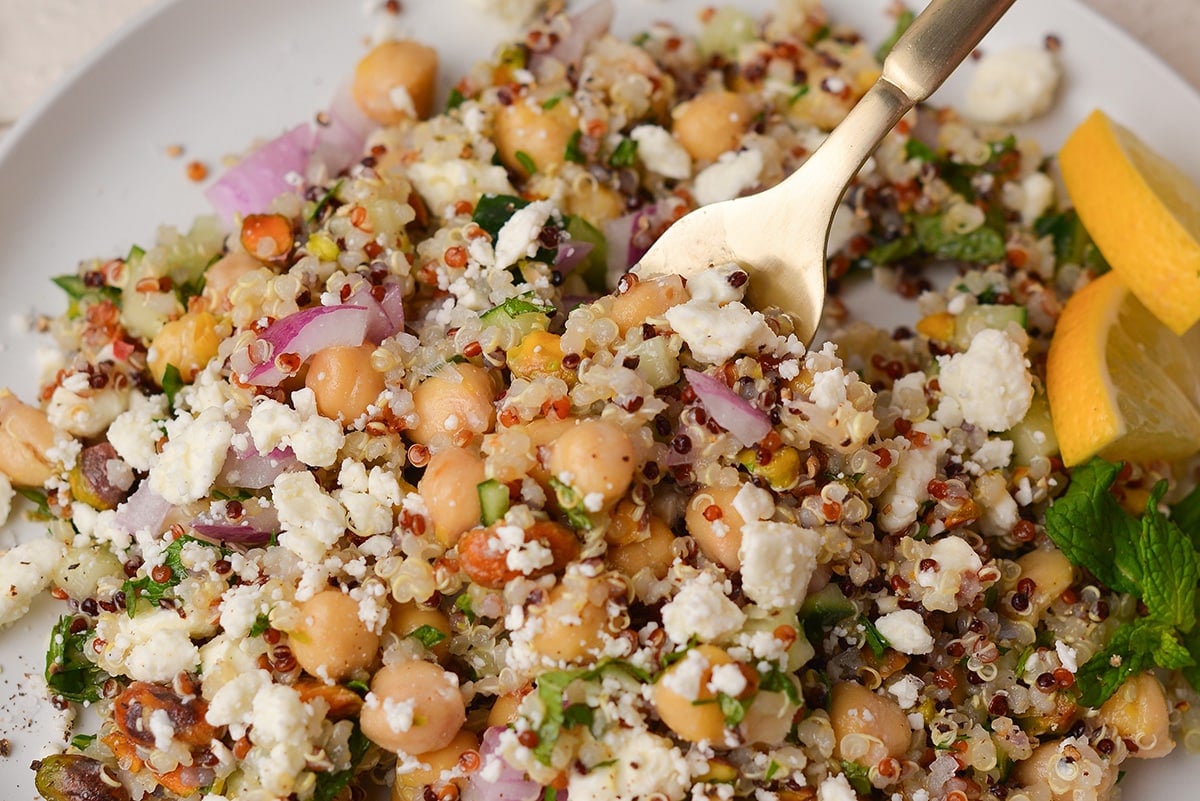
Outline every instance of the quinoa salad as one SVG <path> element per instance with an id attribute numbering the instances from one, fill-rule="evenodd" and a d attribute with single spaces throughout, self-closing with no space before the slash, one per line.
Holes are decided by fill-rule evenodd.
<path id="1" fill-rule="evenodd" d="M 58 600 L 57 620 L 45 636 L 44 692 L 72 725 L 31 767 L 46 801 L 345 801 L 389 797 L 395 801 L 854 801 L 1102 801 L 1120 796 L 1119 776 L 1177 748 L 1200 749 L 1199 459 L 1170 445 L 1142 460 L 1097 457 L 1065 467 L 1045 391 L 1047 351 L 1064 303 L 1110 269 L 1059 186 L 1054 155 L 1011 127 L 1045 111 L 1055 100 L 1057 38 L 980 66 L 964 112 L 922 104 L 890 133 L 850 187 L 831 229 L 826 318 L 813 343 L 799 340 L 786 314 L 744 302 L 753 271 L 724 264 L 692 277 L 639 278 L 633 267 L 658 236 L 691 209 L 770 187 L 801 165 L 875 80 L 891 40 L 869 42 L 816 0 L 781 0 L 762 18 L 730 6 L 650 24 L 630 41 L 611 36 L 613 4 L 491 3 L 527 21 L 523 31 L 437 95 L 438 54 L 414 33 L 372 45 L 328 110 L 251 150 L 206 188 L 216 214 L 56 278 L 66 309 L 39 321 L 60 352 L 35 398 L 0 390 L 0 519 L 32 516 L 47 532 L 0 554 L 0 627 L 16 623 L 44 593 Z M 908 323 L 887 329 L 850 314 L 840 293 L 866 281 L 892 292 Z M 887 22 L 899 35 L 913 14 L 897 4 Z"/>

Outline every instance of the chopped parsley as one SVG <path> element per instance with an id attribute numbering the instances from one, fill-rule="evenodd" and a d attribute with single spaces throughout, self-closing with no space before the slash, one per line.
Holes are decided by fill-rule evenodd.
<path id="1" fill-rule="evenodd" d="M 249 637 L 257 637 L 262 635 L 271 627 L 268 614 L 259 613 L 249 631 Z"/>
<path id="2" fill-rule="evenodd" d="M 41 490 L 31 488 L 19 487 L 14 487 L 15 491 L 27 500 L 34 504 L 36 508 L 31 514 L 35 519 L 46 520 L 51 519 L 53 516 L 50 511 L 47 494 Z"/>
<path id="3" fill-rule="evenodd" d="M 98 701 L 102 694 L 102 688 L 109 675 L 86 657 L 87 644 L 93 632 L 92 628 L 84 628 L 78 631 L 71 631 L 76 617 L 64 614 L 52 629 L 46 657 L 45 677 L 49 690 L 54 694 L 68 700 L 81 703 Z"/>
<path id="4" fill-rule="evenodd" d="M 174 408 L 177 395 L 184 385 L 180 371 L 174 364 L 168 364 L 165 369 L 161 384 L 170 406 Z"/>
<path id="5" fill-rule="evenodd" d="M 863 627 L 866 643 L 876 659 L 880 659 L 891 646 L 888 640 L 882 635 L 874 624 L 865 616 L 861 616 L 858 623 Z"/>
<path id="6" fill-rule="evenodd" d="M 514 154 L 517 161 L 526 172 L 531 175 L 537 173 L 537 166 L 532 157 L 526 152 L 518 149 Z"/>
<path id="7" fill-rule="evenodd" d="M 351 766 L 345 770 L 337 772 L 319 772 L 315 774 L 316 782 L 312 797 L 313 801 L 333 801 L 350 783 L 370 746 L 370 742 L 356 723 L 349 739 L 349 745 Z"/>
<path id="8" fill-rule="evenodd" d="M 579 145 L 583 133 L 578 129 L 572 132 L 565 147 L 564 158 L 567 161 L 580 164 L 586 163 L 586 159 Z"/>
<path id="9" fill-rule="evenodd" d="M 590 531 L 593 527 L 593 522 L 584 505 L 583 499 L 575 489 L 555 477 L 551 476 L 548 482 L 554 491 L 559 505 L 573 528 L 580 531 Z"/>
<path id="10" fill-rule="evenodd" d="M 626 662 L 611 659 L 602 661 L 593 668 L 573 670 L 556 670 L 543 673 L 535 680 L 536 692 L 544 708 L 543 719 L 537 730 L 538 743 L 533 751 L 535 758 L 548 766 L 551 762 L 551 755 L 561 733 L 565 729 L 580 726 L 590 727 L 594 722 L 594 710 L 585 704 L 563 704 L 566 689 L 575 681 L 593 681 L 609 671 L 623 672 L 641 683 L 650 683 L 650 676 L 643 670 Z"/>
<path id="11" fill-rule="evenodd" d="M 609 165 L 615 168 L 631 167 L 635 163 L 638 150 L 638 145 L 637 141 L 630 138 L 623 138 L 613 151 L 609 158 Z"/>
<path id="12" fill-rule="evenodd" d="M 447 634 L 431 625 L 426 624 L 418 627 L 407 635 L 421 643 L 425 648 L 430 649 L 447 639 Z"/>

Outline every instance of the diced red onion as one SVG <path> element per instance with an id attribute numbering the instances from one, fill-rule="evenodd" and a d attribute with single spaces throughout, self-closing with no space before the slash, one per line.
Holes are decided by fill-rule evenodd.
<path id="1" fill-rule="evenodd" d="M 536 801 L 542 797 L 544 791 L 541 785 L 526 778 L 524 773 L 508 765 L 498 752 L 500 735 L 506 727 L 496 726 L 487 729 L 484 734 L 479 751 L 483 767 L 469 774 L 463 795 L 463 801 Z M 490 772 L 486 769 L 490 760 L 500 760 L 500 772 L 492 782 L 484 779 L 482 774 Z"/>
<path id="2" fill-rule="evenodd" d="M 132 536 L 139 531 L 147 531 L 156 535 L 162 532 L 164 522 L 173 505 L 151 489 L 149 481 L 143 481 L 135 492 L 123 503 L 117 507 L 113 522 L 118 529 Z"/>
<path id="3" fill-rule="evenodd" d="M 745 447 L 750 447 L 757 443 L 771 431 L 771 424 L 768 416 L 732 391 L 723 381 L 691 369 L 685 368 L 683 372 L 689 384 L 709 415 L 720 425 L 728 431 Z"/>
<path id="4" fill-rule="evenodd" d="M 290 174 L 304 175 L 315 144 L 313 129 L 305 122 L 263 145 L 230 168 L 205 191 L 205 196 L 225 222 L 233 224 L 238 216 L 264 212 L 278 195 L 297 189 L 287 180 Z"/>
<path id="5" fill-rule="evenodd" d="M 315 141 L 309 169 L 322 165 L 329 175 L 335 175 L 353 164 L 362 157 L 367 137 L 376 126 L 359 108 L 350 93 L 348 85 L 341 85 L 335 93 L 327 113 L 327 124 L 318 123 L 315 127 Z"/>
<path id="6" fill-rule="evenodd" d="M 244 382 L 260 386 L 276 386 L 289 375 L 276 366 L 278 356 L 286 353 L 295 354 L 302 363 L 319 351 L 329 347 L 342 346 L 353 347 L 362 344 L 365 339 L 368 321 L 368 310 L 359 306 L 338 305 L 334 306 L 320 306 L 302 310 L 274 322 L 258 336 L 271 347 L 271 357 L 254 366 L 244 377 Z"/>
<path id="7" fill-rule="evenodd" d="M 615 15 L 615 7 L 611 0 L 598 0 L 589 6 L 567 17 L 568 31 L 555 45 L 548 50 L 534 54 L 531 64 L 536 73 L 540 61 L 548 57 L 556 58 L 565 64 L 579 66 L 588 43 L 605 35 L 608 31 Z"/>
<path id="8" fill-rule="evenodd" d="M 402 299 L 402 288 L 392 281 L 383 285 L 383 296 L 381 300 L 376 300 L 372 285 L 362 284 L 346 301 L 346 305 L 367 308 L 368 316 L 365 338 L 374 344 L 378 344 L 387 338 L 403 330 L 405 321 Z"/>
<path id="9" fill-rule="evenodd" d="M 271 486 L 276 478 L 283 473 L 300 469 L 301 464 L 289 448 L 278 448 L 265 455 L 260 453 L 252 446 L 244 451 L 239 451 L 231 446 L 227 453 L 226 460 L 214 483 L 219 487 L 253 489 L 261 489 Z"/>
<path id="10" fill-rule="evenodd" d="M 190 526 L 200 539 L 217 544 L 229 543 L 255 545 L 270 542 L 272 532 L 260 530 L 248 524 L 216 524 L 194 523 Z"/>
<path id="11" fill-rule="evenodd" d="M 594 243 L 573 239 L 567 239 L 559 244 L 554 265 L 556 269 L 563 273 L 569 272 L 583 262 L 595 248 Z"/>
<path id="12" fill-rule="evenodd" d="M 656 208 L 653 204 L 638 210 L 606 222 L 603 229 L 607 243 L 607 265 L 609 275 L 620 275 L 627 271 L 640 260 L 652 243 L 638 244 L 640 239 L 637 235 L 643 227 L 648 227 Z"/>

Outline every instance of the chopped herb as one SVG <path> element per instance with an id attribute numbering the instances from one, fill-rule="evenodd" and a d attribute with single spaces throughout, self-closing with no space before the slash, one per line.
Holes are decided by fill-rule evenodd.
<path id="1" fill-rule="evenodd" d="M 589 514 L 584 506 L 584 502 L 577 491 L 552 475 L 549 479 L 550 486 L 554 490 L 559 504 L 571 525 L 576 529 L 582 531 L 590 531 L 593 527 L 593 523 Z"/>
<path id="2" fill-rule="evenodd" d="M 49 507 L 47 494 L 44 491 L 31 488 L 19 487 L 15 487 L 16 492 L 35 505 L 36 509 L 32 514 L 37 519 L 51 519 L 52 515 Z"/>
<path id="3" fill-rule="evenodd" d="M 211 494 L 214 500 L 235 501 L 243 502 L 253 497 L 249 491 L 243 489 L 239 489 L 232 493 L 228 493 L 220 490 L 213 490 Z"/>
<path id="4" fill-rule="evenodd" d="M 791 704 L 802 707 L 802 699 L 795 682 L 790 674 L 781 669 L 776 665 L 772 665 L 765 674 L 760 674 L 759 691 L 782 692 Z"/>
<path id="5" fill-rule="evenodd" d="M 126 606 L 129 617 L 135 617 L 143 601 L 153 606 L 172 595 L 175 587 L 188 575 L 188 571 L 181 561 L 181 553 L 183 546 L 189 542 L 197 542 L 203 545 L 207 544 L 193 538 L 184 536 L 173 540 L 163 551 L 163 565 L 170 569 L 170 575 L 165 582 L 157 582 L 150 574 L 136 579 L 128 579 L 121 585 L 126 599 Z"/>
<path id="6" fill-rule="evenodd" d="M 305 220 L 309 223 L 316 222 L 320 217 L 322 213 L 336 197 L 336 194 L 340 189 L 344 183 L 345 179 L 339 179 L 318 201 L 311 212 Z"/>
<path id="7" fill-rule="evenodd" d="M 365 696 L 370 691 L 370 687 L 367 683 L 360 680 L 351 680 L 346 682 L 346 687 L 361 696 Z"/>
<path id="8" fill-rule="evenodd" d="M 500 230 L 516 211 L 529 205 L 529 201 L 513 195 L 495 194 L 485 194 L 480 197 L 473 213 L 472 220 L 491 236 L 493 241 L 497 238 Z"/>
<path id="9" fill-rule="evenodd" d="M 350 753 L 351 766 L 345 770 L 337 772 L 319 772 L 315 774 L 316 782 L 312 797 L 312 801 L 332 801 L 340 795 L 354 777 L 370 745 L 370 742 L 356 723 L 348 741 Z"/>
<path id="10" fill-rule="evenodd" d="M 556 801 L 557 791 L 553 786 L 545 786 L 543 793 L 543 801 Z"/>
<path id="11" fill-rule="evenodd" d="M 102 687 L 110 675 L 86 658 L 87 644 L 93 632 L 90 627 L 73 632 L 72 628 L 75 618 L 69 615 L 63 615 L 52 629 L 46 656 L 45 678 L 49 689 L 52 693 L 70 701 L 82 703 L 98 701 L 101 697 Z"/>
<path id="12" fill-rule="evenodd" d="M 901 36 L 905 33 L 912 23 L 915 18 L 914 12 L 910 9 L 904 8 L 897 16 L 896 23 L 889 37 L 882 42 L 876 50 L 875 55 L 877 60 L 881 62 L 885 59 Z"/>
<path id="13" fill-rule="evenodd" d="M 71 746 L 81 751 L 86 750 L 97 739 L 96 735 L 91 735 L 79 734 L 72 737 L 70 741 Z"/>
<path id="14" fill-rule="evenodd" d="M 447 99 L 446 106 L 447 111 L 455 109 L 461 106 L 466 99 L 462 92 L 457 87 L 452 88 Z"/>
<path id="15" fill-rule="evenodd" d="M 477 615 L 474 613 L 470 597 L 465 593 L 455 599 L 454 608 L 461 612 L 472 625 L 477 619 Z"/>
<path id="16" fill-rule="evenodd" d="M 1111 269 L 1083 225 L 1075 209 L 1071 208 L 1060 212 L 1049 213 L 1038 218 L 1034 224 L 1034 231 L 1040 237 L 1051 235 L 1057 264 L 1076 264 L 1090 269 L 1097 274 L 1101 274 Z"/>
<path id="17" fill-rule="evenodd" d="M 565 91 L 560 91 L 541 103 L 542 110 L 551 110 L 561 102 L 569 93 Z"/>
<path id="18" fill-rule="evenodd" d="M 915 232 L 922 247 L 934 256 L 941 258 L 981 263 L 993 263 L 1002 260 L 1006 253 L 1005 239 L 1002 233 L 984 224 L 966 234 L 946 230 L 942 215 L 929 215 L 916 218 L 914 225 Z"/>
<path id="19" fill-rule="evenodd" d="M 448 635 L 442 631 L 430 625 L 426 624 L 418 627 L 406 636 L 415 639 L 421 643 L 425 648 L 430 649 L 447 639 Z"/>
<path id="20" fill-rule="evenodd" d="M 749 706 L 752 702 L 752 697 L 742 700 L 719 691 L 717 700 L 723 715 L 726 725 L 732 728 L 740 724 L 744 719 Z"/>
<path id="21" fill-rule="evenodd" d="M 206 276 L 202 271 L 200 274 L 191 279 L 174 285 L 174 290 L 182 305 L 186 307 L 191 298 L 200 296 L 203 292 L 206 285 Z M 206 265 L 205 269 L 221 257 L 217 255 Z"/>
<path id="22" fill-rule="evenodd" d="M 867 262 L 877 265 L 885 265 L 908 258 L 918 252 L 920 248 L 920 244 L 915 236 L 907 235 L 877 244 L 867 251 L 864 257 Z"/>
<path id="23" fill-rule="evenodd" d="M 841 761 L 841 767 L 843 773 L 857 794 L 861 797 L 870 797 L 873 788 L 870 780 L 868 768 L 856 762 L 850 761 Z"/>
<path id="24" fill-rule="evenodd" d="M 175 405 L 175 398 L 184 385 L 179 368 L 172 364 L 168 364 L 165 369 L 163 377 L 161 382 L 162 388 L 167 397 L 168 403 L 173 409 Z"/>
<path id="25" fill-rule="evenodd" d="M 764 777 L 765 781 L 771 781 L 774 777 L 782 768 L 781 764 L 771 759 Z"/>
<path id="26" fill-rule="evenodd" d="M 609 165 L 615 168 L 631 167 L 635 163 L 638 150 L 638 145 L 637 141 L 630 138 L 622 138 L 618 145 L 613 151 L 609 158 Z"/>
<path id="27" fill-rule="evenodd" d="M 541 301 L 532 292 L 521 296 L 510 298 L 501 304 L 486 311 L 480 315 L 481 319 L 494 314 L 501 314 L 513 319 L 521 315 L 530 313 L 547 314 L 552 314 L 556 311 L 554 306 Z"/>
<path id="28" fill-rule="evenodd" d="M 535 681 L 537 694 L 544 707 L 543 719 L 537 730 L 539 741 L 533 752 L 536 759 L 549 766 L 554 747 L 563 729 L 581 725 L 590 727 L 594 721 L 594 710 L 582 704 L 564 705 L 564 696 L 569 685 L 576 681 L 592 681 L 609 671 L 623 672 L 640 682 L 649 683 L 648 673 L 624 661 L 610 659 L 601 661 L 594 668 L 573 670 L 554 670 L 541 674 Z"/>
<path id="29" fill-rule="evenodd" d="M 537 165 L 529 154 L 521 150 L 517 150 L 514 156 L 525 172 L 531 175 L 537 172 Z"/>
<path id="30" fill-rule="evenodd" d="M 810 85 L 805 84 L 797 87 L 793 93 L 789 98 L 788 103 L 789 106 L 794 104 L 809 93 L 811 89 Z"/>
<path id="31" fill-rule="evenodd" d="M 573 214 L 566 219 L 566 232 L 568 239 L 591 244 L 592 248 L 583 261 L 576 269 L 576 273 L 582 277 L 589 290 L 600 294 L 607 293 L 607 240 L 602 232 L 582 217 Z"/>
<path id="32" fill-rule="evenodd" d="M 923 162 L 932 162 L 936 160 L 936 155 L 932 148 L 915 138 L 909 138 L 905 144 L 905 155 L 907 159 L 916 159 Z"/>
<path id="33" fill-rule="evenodd" d="M 1182 531 L 1188 534 L 1195 548 L 1200 551 L 1200 485 L 1198 485 L 1187 496 L 1171 507 L 1171 518 Z"/>
<path id="34" fill-rule="evenodd" d="M 571 133 L 565 146 L 564 159 L 567 161 L 579 164 L 586 164 L 586 158 L 579 146 L 580 141 L 582 137 L 582 132 L 577 129 Z"/>
<path id="35" fill-rule="evenodd" d="M 882 658 L 884 654 L 891 645 L 889 641 L 882 635 L 874 624 L 865 616 L 861 616 L 858 621 L 864 630 L 866 642 L 876 659 Z"/>
<path id="36" fill-rule="evenodd" d="M 249 637 L 257 637 L 263 635 L 270 627 L 269 615 L 261 613 L 257 615 L 254 623 L 251 627 L 249 633 Z"/>

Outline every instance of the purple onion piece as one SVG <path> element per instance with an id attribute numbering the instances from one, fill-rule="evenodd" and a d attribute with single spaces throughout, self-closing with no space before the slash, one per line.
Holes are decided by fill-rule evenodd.
<path id="1" fill-rule="evenodd" d="M 308 167 L 312 169 L 324 168 L 328 175 L 334 175 L 349 167 L 362 157 L 367 137 L 377 125 L 363 114 L 351 96 L 348 84 L 343 84 L 335 93 L 326 115 L 328 124 L 317 123 L 315 131 L 313 152 Z"/>
<path id="2" fill-rule="evenodd" d="M 771 431 L 771 424 L 768 416 L 732 391 L 723 381 L 691 369 L 685 368 L 683 372 L 689 384 L 696 394 L 710 417 L 729 432 L 745 447 L 752 447 Z"/>
<path id="3" fill-rule="evenodd" d="M 573 239 L 567 239 L 559 244 L 554 267 L 564 273 L 569 272 L 585 261 L 594 248 L 594 243 Z"/>
<path id="4" fill-rule="evenodd" d="M 376 300 L 371 286 L 366 284 L 359 287 L 346 301 L 346 305 L 364 307 L 369 314 L 364 338 L 374 344 L 378 344 L 387 338 L 403 330 L 405 320 L 402 299 L 402 291 L 398 284 L 390 283 L 384 285 L 383 299 Z"/>
<path id="5" fill-rule="evenodd" d="M 468 775 L 462 801 L 536 801 L 543 797 L 543 786 L 528 779 L 524 773 L 508 765 L 498 752 L 500 735 L 506 728 L 498 726 L 488 728 L 484 734 L 479 752 L 484 767 L 492 760 L 499 760 L 500 768 L 498 776 L 492 781 L 485 780 L 481 775 L 486 772 L 483 768 Z"/>
<path id="6" fill-rule="evenodd" d="M 556 58 L 565 64 L 578 66 L 589 42 L 602 36 L 609 30 L 615 14 L 615 7 L 611 0 L 598 0 L 589 6 L 568 17 L 569 31 L 553 47 L 546 51 L 534 55 L 531 66 L 536 72 L 540 61 L 548 57 Z"/>
<path id="7" fill-rule="evenodd" d="M 297 190 L 286 178 L 291 174 L 304 175 L 314 146 L 314 132 L 308 124 L 304 122 L 261 146 L 228 170 L 204 191 L 205 196 L 226 223 L 233 224 L 238 216 L 263 212 L 278 195 Z"/>
<path id="8" fill-rule="evenodd" d="M 216 544 L 231 543 L 249 545 L 256 545 L 270 542 L 272 531 L 264 531 L 247 524 L 194 523 L 190 526 L 199 539 Z"/>
<path id="9" fill-rule="evenodd" d="M 362 344 L 365 338 L 368 321 L 368 310 L 358 306 L 339 305 L 316 307 L 302 310 L 277 321 L 261 333 L 259 338 L 271 345 L 271 358 L 253 367 L 244 377 L 245 382 L 261 386 L 276 386 L 288 376 L 276 366 L 276 358 L 283 353 L 293 353 L 303 362 L 319 351 L 334 346 L 356 346 Z"/>
<path id="10" fill-rule="evenodd" d="M 151 490 L 149 481 L 143 481 L 135 492 L 123 503 L 117 507 L 113 521 L 115 526 L 131 536 L 137 532 L 145 530 L 155 534 L 161 533 L 165 521 L 172 508 L 172 504 Z"/>

